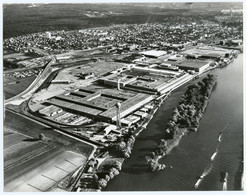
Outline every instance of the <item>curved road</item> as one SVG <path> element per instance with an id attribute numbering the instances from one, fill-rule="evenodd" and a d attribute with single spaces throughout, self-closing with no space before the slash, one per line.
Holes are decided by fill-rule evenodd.
<path id="1" fill-rule="evenodd" d="M 4 101 L 4 105 L 11 104 L 19 105 L 30 97 L 38 88 L 49 75 L 52 71 L 51 65 L 56 61 L 54 60 L 56 60 L 54 56 L 50 56 L 52 57 L 51 61 L 47 64 L 45 68 L 37 77 L 28 88 L 19 94 L 9 99 Z"/>

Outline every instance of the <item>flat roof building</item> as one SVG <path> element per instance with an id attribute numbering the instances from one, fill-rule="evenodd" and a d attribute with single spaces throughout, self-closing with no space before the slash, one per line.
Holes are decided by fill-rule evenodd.
<path id="1" fill-rule="evenodd" d="M 176 62 L 175 65 L 176 66 L 180 68 L 180 69 L 187 70 L 193 70 L 197 72 L 202 72 L 207 68 L 208 68 L 210 64 L 211 63 L 207 61 L 195 60 L 183 60 L 185 61 Z"/>
<path id="2" fill-rule="evenodd" d="M 139 53 L 147 57 L 157 58 L 166 54 L 168 53 L 166 51 L 156 50 L 151 50 L 147 51 L 144 51 Z"/>
<path id="3" fill-rule="evenodd" d="M 123 90 L 118 91 L 117 89 L 109 89 L 95 90 L 87 88 L 82 88 L 78 91 L 72 92 L 66 95 L 60 95 L 53 97 L 46 101 L 48 104 L 53 105 L 75 113 L 79 113 L 88 116 L 106 121 L 116 121 L 117 117 L 117 113 L 116 104 L 121 102 L 120 116 L 122 118 L 132 113 L 154 99 L 154 97 L 148 94 L 131 92 Z"/>

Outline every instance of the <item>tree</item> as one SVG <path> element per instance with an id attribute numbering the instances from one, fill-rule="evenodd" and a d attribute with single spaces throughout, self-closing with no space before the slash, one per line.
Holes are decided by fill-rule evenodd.
<path id="1" fill-rule="evenodd" d="M 199 84 L 201 89 L 206 85 L 204 83 L 199 81 L 198 84 L 198 86 Z"/>
<path id="2" fill-rule="evenodd" d="M 165 139 L 161 139 L 161 141 L 159 145 L 158 146 L 159 149 L 163 149 L 165 152 L 167 145 L 167 141 L 166 143 Z"/>
<path id="3" fill-rule="evenodd" d="M 105 179 L 107 182 L 110 181 L 110 176 L 109 175 L 105 175 Z"/>
<path id="4" fill-rule="evenodd" d="M 105 179 L 101 178 L 100 180 L 99 178 L 98 184 L 101 188 L 102 186 L 102 188 L 107 186 L 107 181 Z"/>
<path id="5" fill-rule="evenodd" d="M 152 171 L 155 171 L 158 166 L 158 164 L 156 160 L 152 159 L 151 158 L 150 164 L 149 162 L 150 168 Z"/>
<path id="6" fill-rule="evenodd" d="M 115 175 L 114 176 L 114 172 L 109 172 L 109 176 L 112 180 L 113 179 Z"/>
<path id="7" fill-rule="evenodd" d="M 173 121 L 176 123 L 178 120 L 178 115 L 173 115 L 171 119 Z"/>
<path id="8" fill-rule="evenodd" d="M 197 82 L 195 85 L 194 83 L 194 88 L 198 89 L 199 91 L 201 87 Z"/>
<path id="9" fill-rule="evenodd" d="M 122 168 L 122 164 L 118 161 L 116 161 L 115 164 L 116 169 L 121 170 Z"/>
<path id="10" fill-rule="evenodd" d="M 203 84 L 204 82 L 205 88 L 207 86 L 209 82 L 207 77 L 206 77 L 202 79 Z"/>
<path id="11" fill-rule="evenodd" d="M 111 171 L 114 175 L 118 175 L 119 173 L 119 171 L 114 167 L 113 166 L 110 170 L 110 173 Z"/>
<path id="12" fill-rule="evenodd" d="M 117 149 L 121 151 L 124 150 L 125 146 L 126 148 L 126 143 L 123 141 L 120 142 L 116 145 Z"/>
<path id="13" fill-rule="evenodd" d="M 130 156 L 130 154 L 126 151 L 124 151 L 123 155 L 125 156 L 123 157 L 129 158 Z"/>

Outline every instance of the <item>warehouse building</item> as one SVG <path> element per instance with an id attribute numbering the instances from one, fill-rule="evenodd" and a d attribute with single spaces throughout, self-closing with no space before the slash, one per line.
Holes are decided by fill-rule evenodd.
<path id="1" fill-rule="evenodd" d="M 171 86 L 180 84 L 185 81 L 190 79 L 189 74 L 181 70 L 177 71 L 178 70 L 172 70 L 162 69 L 157 66 L 153 67 L 143 67 L 135 66 L 129 70 L 119 73 L 112 74 L 102 78 L 98 81 L 100 85 L 105 85 L 115 87 L 119 89 L 123 89 L 141 93 L 151 94 L 155 95 L 160 93 L 162 94 L 167 92 L 166 90 L 171 88 Z"/>
<path id="2" fill-rule="evenodd" d="M 139 53 L 147 57 L 153 58 L 157 58 L 167 54 L 167 52 L 166 51 L 156 50 L 150 50 L 148 51 L 144 51 Z"/>
<path id="3" fill-rule="evenodd" d="M 121 102 L 121 106 L 120 115 L 122 119 L 140 108 L 154 99 L 154 97 L 150 95 L 142 93 L 131 92 L 123 90 L 118 91 L 117 89 L 105 89 L 99 90 L 95 89 L 91 89 L 88 87 L 86 88 L 82 88 L 77 91 L 71 92 L 68 94 L 64 94 L 53 97 L 47 100 L 46 103 L 50 104 L 50 105 L 58 107 L 71 112 L 91 117 L 91 118 L 109 122 L 117 121 L 117 113 L 116 104 Z"/>
<path id="4" fill-rule="evenodd" d="M 57 114 L 62 112 L 62 109 L 56 106 L 52 105 L 51 105 L 49 106 L 48 106 L 39 110 L 39 113 L 46 116 L 53 116 Z"/>
<path id="5" fill-rule="evenodd" d="M 177 63 L 176 61 L 175 66 L 179 67 L 179 68 L 187 71 L 188 70 L 194 70 L 196 72 L 200 72 L 198 73 L 202 72 L 209 67 L 211 62 L 198 60 L 186 60 L 178 62 Z"/>

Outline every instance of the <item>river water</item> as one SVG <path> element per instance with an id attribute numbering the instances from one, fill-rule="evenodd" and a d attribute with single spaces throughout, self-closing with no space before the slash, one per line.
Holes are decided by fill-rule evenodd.
<path id="1" fill-rule="evenodd" d="M 105 191 L 161 191 L 218 190 L 223 190 L 223 184 L 221 181 L 221 174 L 226 171 L 229 174 L 227 186 L 227 190 L 240 190 L 240 180 L 242 167 L 243 153 L 243 56 L 241 53 L 229 66 L 216 70 L 212 72 L 218 75 L 218 82 L 214 89 L 207 107 L 199 126 L 198 132 L 189 132 L 182 138 L 178 147 L 174 148 L 170 154 L 160 161 L 171 167 L 159 172 L 151 172 L 146 165 L 145 156 L 151 152 L 155 144 L 157 144 L 161 138 L 164 129 L 173 109 L 177 104 L 181 95 L 185 92 L 186 88 L 185 86 L 173 93 L 164 103 L 156 113 L 152 120 L 144 131 L 140 133 L 137 139 L 130 159 L 126 160 L 120 175 L 110 181 Z M 207 174 L 197 189 L 193 187 L 198 179 L 203 173 Z M 220 131 L 227 125 L 221 137 L 221 142 L 218 142 Z M 216 150 L 217 147 L 219 151 L 211 163 L 211 157 Z"/>

